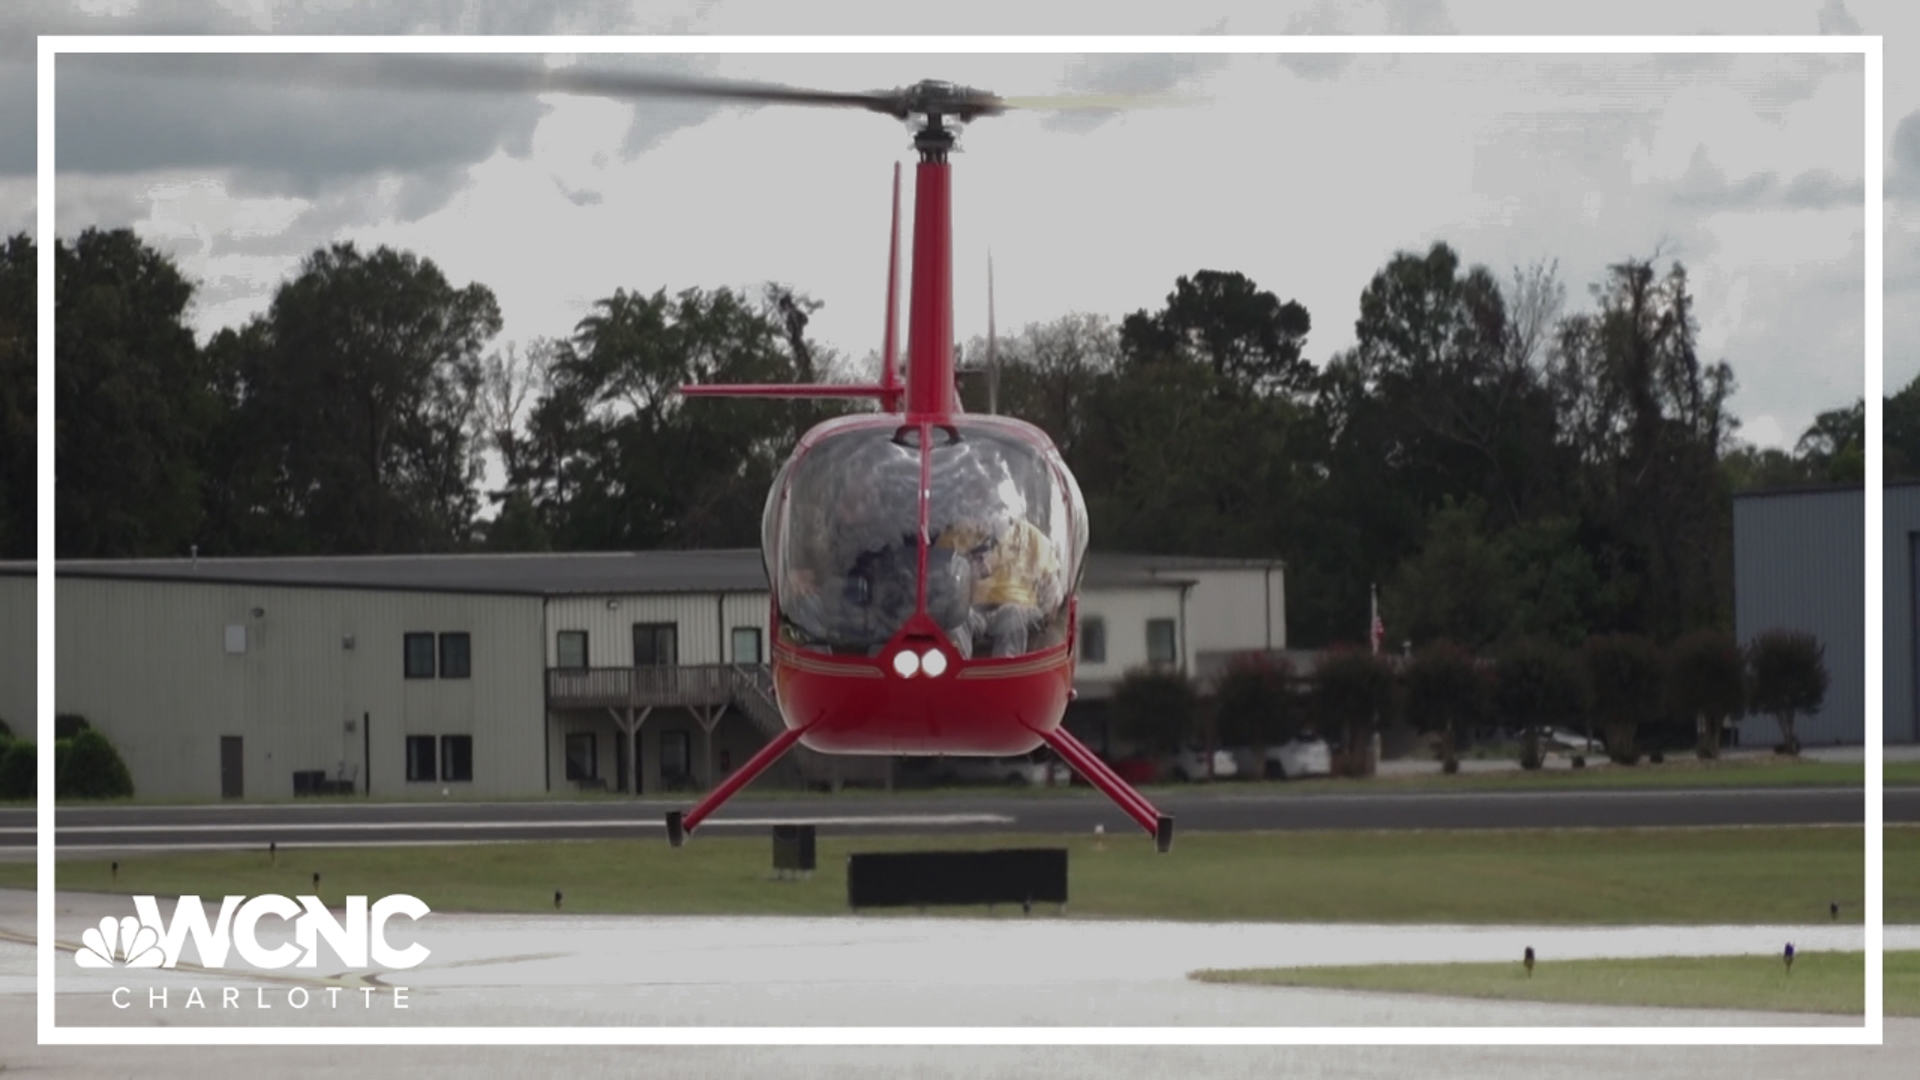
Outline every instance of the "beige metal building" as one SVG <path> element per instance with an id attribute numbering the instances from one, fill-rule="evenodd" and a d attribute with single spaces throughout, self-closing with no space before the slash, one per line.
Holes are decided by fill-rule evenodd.
<path id="1" fill-rule="evenodd" d="M 65 562 L 57 565 L 57 709 L 82 715 L 120 746 L 141 797 L 281 798 L 310 792 L 347 791 L 379 797 L 510 797 L 586 789 L 659 792 L 700 789 L 738 765 L 782 729 L 764 661 L 770 597 L 759 551 L 723 551 L 589 554 Z M 1082 586 L 1081 696 L 1098 700 L 1126 668 L 1154 662 L 1192 671 L 1196 652 L 1284 648 L 1284 591 L 1279 564 L 1094 555 Z M 833 757 L 800 750 L 763 783 L 885 782 L 891 760 Z"/>

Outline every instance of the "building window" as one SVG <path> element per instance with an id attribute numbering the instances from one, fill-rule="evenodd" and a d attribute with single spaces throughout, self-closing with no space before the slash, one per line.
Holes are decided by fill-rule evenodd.
<path id="1" fill-rule="evenodd" d="M 409 679 L 429 679 L 435 676 L 434 634 L 429 633 L 406 633 L 404 637 L 405 655 L 405 677 Z"/>
<path id="2" fill-rule="evenodd" d="M 446 781 L 472 781 L 472 737 L 468 735 L 450 735 L 441 737 L 440 742 L 441 780 Z"/>
<path id="3" fill-rule="evenodd" d="M 433 736 L 406 736 L 407 780 L 411 782 L 418 781 L 432 781 L 436 779 L 435 760 L 435 740 Z"/>
<path id="4" fill-rule="evenodd" d="M 597 736 L 591 732 L 569 733 L 566 737 L 566 780 L 597 780 Z"/>
<path id="5" fill-rule="evenodd" d="M 671 666 L 677 663 L 676 641 L 677 637 L 676 625 L 671 623 L 658 624 L 636 623 L 633 627 L 633 666 Z"/>
<path id="6" fill-rule="evenodd" d="M 668 730 L 661 733 L 661 778 L 664 783 L 691 779 L 690 744 L 689 732 L 682 730 Z"/>
<path id="7" fill-rule="evenodd" d="M 1155 665 L 1175 665 L 1177 661 L 1176 623 L 1174 619 L 1160 618 L 1148 620 L 1146 626 L 1147 646 L 1149 663 Z"/>
<path id="8" fill-rule="evenodd" d="M 757 664 L 763 661 L 761 650 L 762 637 L 760 629 L 756 627 L 734 627 L 731 632 L 733 662 L 737 664 Z"/>
<path id="9" fill-rule="evenodd" d="M 584 669 L 588 667 L 588 633 L 584 631 L 559 631 L 557 637 L 557 667 L 565 669 Z"/>
<path id="10" fill-rule="evenodd" d="M 1080 658 L 1082 662 L 1093 664 L 1102 664 L 1106 662 L 1106 630 L 1104 619 L 1097 617 L 1091 617 L 1082 621 L 1080 628 Z"/>
<path id="11" fill-rule="evenodd" d="M 470 634 L 465 632 L 451 632 L 439 635 L 440 677 L 446 679 L 465 679 L 470 677 Z"/>

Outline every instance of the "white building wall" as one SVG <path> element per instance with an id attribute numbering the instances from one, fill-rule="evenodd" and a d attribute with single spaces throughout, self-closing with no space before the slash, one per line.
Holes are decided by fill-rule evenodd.
<path id="1" fill-rule="evenodd" d="M 141 797 L 218 797 L 221 793 L 221 737 L 242 737 L 245 798 L 289 798 L 295 771 L 345 769 L 378 797 L 436 793 L 443 784 L 406 781 L 406 735 L 471 735 L 473 777 L 462 793 L 527 794 L 545 791 L 544 679 L 538 664 L 539 598 L 95 579 L 63 577 L 58 584 L 56 700 L 58 711 L 80 713 L 118 745 Z M 406 679 L 403 634 L 467 632 L 471 643 L 470 678 Z M 229 627 L 244 640 L 244 652 L 228 652 Z"/>
<path id="2" fill-rule="evenodd" d="M 0 574 L 0 720 L 4 720 L 16 738 L 34 740 L 37 723 L 37 632 L 36 580 L 30 570 L 19 574 Z"/>
<path id="3" fill-rule="evenodd" d="M 762 627 L 763 647 L 769 595 L 764 591 L 752 593 L 695 593 L 668 595 L 558 597 L 546 601 L 547 629 L 544 653 L 546 666 L 557 665 L 557 642 L 560 631 L 587 631 L 590 667 L 624 667 L 633 664 L 633 627 L 637 624 L 673 624 L 676 628 L 677 662 L 684 665 L 731 662 L 730 630 L 735 625 Z"/>
<path id="4" fill-rule="evenodd" d="M 1280 650 L 1286 648 L 1284 578 L 1283 568 L 1277 562 L 1270 567 L 1182 570 L 1176 575 L 1196 582 L 1188 596 L 1187 617 L 1189 657 L 1200 652 L 1262 650 Z"/>
<path id="5" fill-rule="evenodd" d="M 1081 686 L 1083 693 L 1104 697 L 1103 689 L 1118 681 L 1129 669 L 1145 666 L 1148 661 L 1147 625 L 1150 619 L 1164 618 L 1181 620 L 1183 586 L 1168 584 L 1086 590 L 1079 594 L 1078 616 L 1083 644 L 1086 623 L 1090 619 L 1101 619 L 1105 624 L 1106 653 L 1104 662 L 1089 662 L 1081 652 L 1076 669 L 1076 684 Z M 1181 661 L 1190 665 L 1190 652 Z"/>

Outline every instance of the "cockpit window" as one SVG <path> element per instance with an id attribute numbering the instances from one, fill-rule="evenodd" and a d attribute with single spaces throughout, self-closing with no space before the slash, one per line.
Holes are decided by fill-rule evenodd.
<path id="1" fill-rule="evenodd" d="M 917 597 L 919 449 L 894 440 L 888 429 L 851 429 L 822 439 L 791 468 L 786 506 L 787 526 L 776 593 L 791 641 L 825 651 L 867 653 L 887 642 L 914 611 Z"/>
<path id="2" fill-rule="evenodd" d="M 926 611 L 964 657 L 1011 657 L 1059 646 L 1066 640 L 1066 602 L 1076 584 L 1085 547 L 1084 512 L 1077 489 L 1055 455 L 1011 433 L 962 420 L 957 428 L 938 431 L 923 452 L 930 455 Z M 856 428 L 825 436 L 788 470 L 787 498 L 770 502 L 769 539 L 773 536 L 771 513 L 785 514 L 784 546 L 775 578 L 784 634 L 789 642 L 820 651 L 875 655 L 912 615 L 918 602 L 920 440 L 886 428 Z"/>

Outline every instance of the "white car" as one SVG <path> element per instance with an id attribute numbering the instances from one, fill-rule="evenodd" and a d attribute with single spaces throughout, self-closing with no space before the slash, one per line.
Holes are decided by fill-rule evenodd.
<path id="1" fill-rule="evenodd" d="M 1257 768 L 1253 748 L 1236 748 L 1233 752 L 1240 775 L 1270 779 L 1291 779 L 1314 776 L 1326 776 L 1332 773 L 1330 748 L 1324 738 L 1294 739 L 1284 744 L 1265 747 L 1265 763 Z"/>
<path id="2" fill-rule="evenodd" d="M 1036 752 L 1028 755 L 999 758 L 955 756 L 942 758 L 937 773 L 944 782 L 1037 786 L 1067 786 L 1073 777 L 1070 767 L 1050 753 Z"/>
<path id="3" fill-rule="evenodd" d="M 1162 770 L 1166 777 L 1180 781 L 1201 781 L 1209 779 L 1206 751 L 1198 748 L 1188 748 L 1168 759 Z M 1212 758 L 1212 779 L 1227 779 L 1238 775 L 1239 770 L 1232 751 L 1224 748 L 1214 751 Z"/>
<path id="4" fill-rule="evenodd" d="M 1584 734 L 1561 728 L 1554 729 L 1542 729 L 1540 733 L 1542 751 L 1564 750 L 1571 753 L 1588 754 L 1604 754 L 1604 743 L 1599 739 L 1588 740 Z"/>

